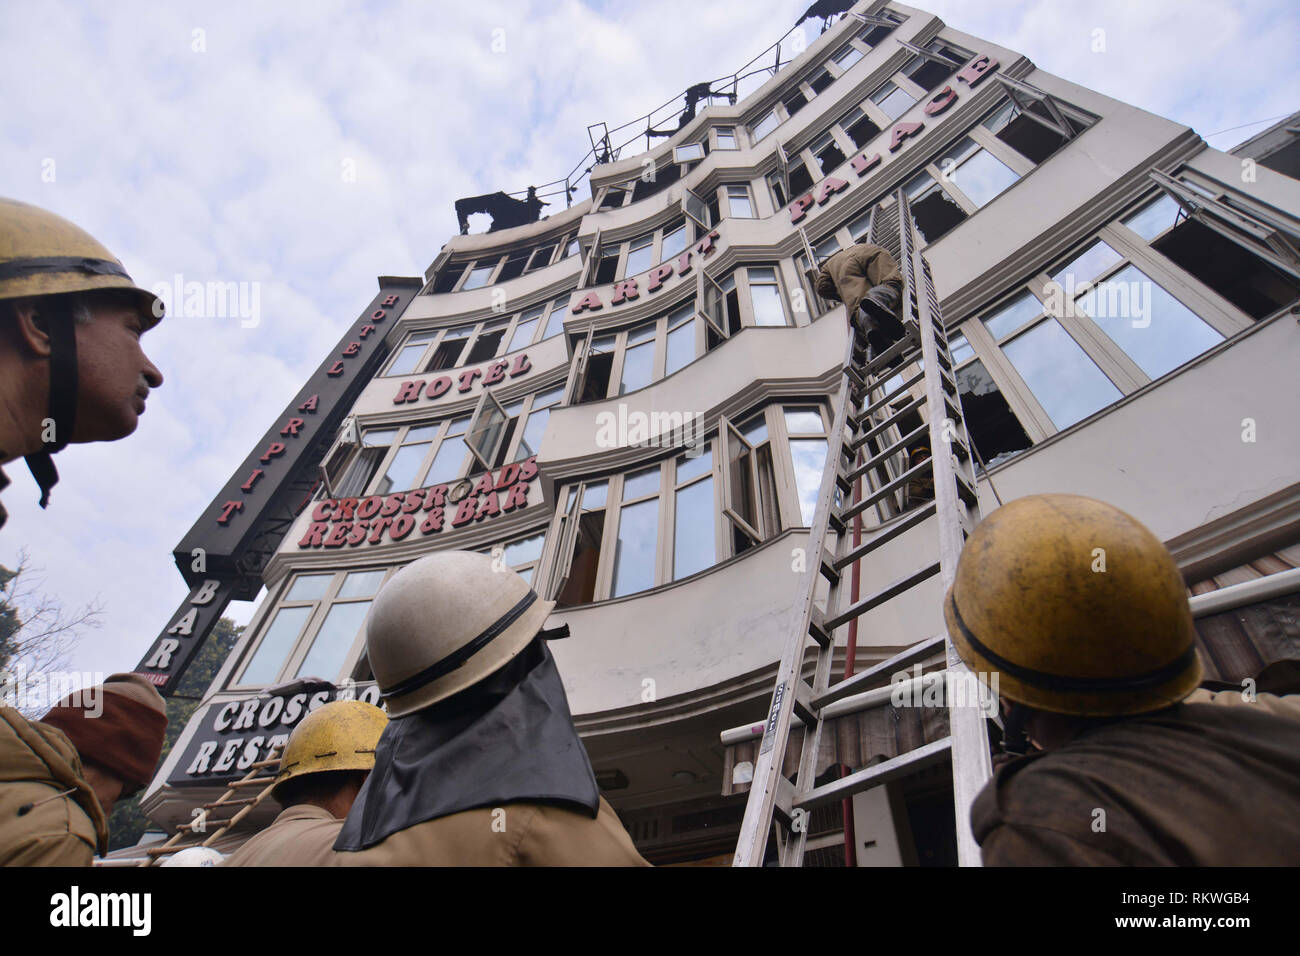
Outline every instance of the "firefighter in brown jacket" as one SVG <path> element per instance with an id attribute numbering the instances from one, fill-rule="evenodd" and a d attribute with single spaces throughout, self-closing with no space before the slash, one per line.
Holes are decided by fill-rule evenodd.
<path id="1" fill-rule="evenodd" d="M 903 337 L 904 330 L 900 317 L 903 280 L 897 264 L 888 251 L 871 243 L 859 243 L 835 253 L 822 264 L 817 281 L 817 294 L 823 298 L 844 303 L 852 328 L 865 338 L 875 356 Z"/>
<path id="2" fill-rule="evenodd" d="M 1000 766 L 972 806 L 971 823 L 986 865 L 1294 865 L 1300 854 L 1300 721 L 1261 705 L 1217 706 L 1195 692 L 1202 674 L 1184 582 L 1171 555 L 1151 532 L 1129 515 L 1099 501 L 1071 495 L 1038 495 L 1013 501 L 986 517 L 967 541 L 944 606 L 949 633 L 964 662 L 988 684 L 996 674 L 1008 739 L 1026 738 L 1037 748 Z"/>
<path id="3" fill-rule="evenodd" d="M 116 800 L 128 797 L 148 784 L 162 749 L 167 721 L 164 703 L 155 689 L 137 674 L 115 674 L 101 685 L 75 693 L 57 704 L 39 721 L 29 721 L 13 708 L 0 706 L 0 866 L 90 866 L 95 853 L 105 854 L 109 837 L 107 816 Z"/>
<path id="4" fill-rule="evenodd" d="M 399 571 L 377 595 L 367 621 L 368 659 L 392 717 L 378 745 L 375 766 L 346 820 L 336 844 L 344 865 L 559 866 L 646 866 L 614 812 L 599 793 L 587 754 L 573 725 L 563 685 L 545 641 L 567 634 L 567 627 L 545 628 L 555 603 L 541 600 L 522 577 L 483 554 L 448 550 L 422 558 Z"/>
<path id="5" fill-rule="evenodd" d="M 382 710 L 367 702 L 353 700 L 339 700 L 325 704 L 307 716 L 293 732 L 285 746 L 272 796 L 284 808 L 271 825 L 249 839 L 221 865 L 229 866 L 307 866 L 338 865 L 333 845 L 344 820 L 374 763 L 375 750 L 388 719 Z"/>

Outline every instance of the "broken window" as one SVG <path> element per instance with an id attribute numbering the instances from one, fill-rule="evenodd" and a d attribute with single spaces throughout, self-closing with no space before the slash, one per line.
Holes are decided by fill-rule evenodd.
<path id="1" fill-rule="evenodd" d="M 956 374 L 961 405 L 969 437 L 985 467 L 991 467 L 1009 459 L 1030 446 L 1032 442 L 982 362 L 977 359 L 957 369 Z M 949 341 L 955 365 L 970 351 L 964 336 L 958 335 Z"/>
<path id="2" fill-rule="evenodd" d="M 602 285 L 612 283 L 617 276 L 617 272 L 620 255 L 620 246 L 615 246 L 612 250 L 606 251 L 602 250 L 602 254 L 598 262 L 594 278 L 593 285 Z"/>
<path id="3" fill-rule="evenodd" d="M 598 211 L 619 208 L 624 205 L 630 190 L 627 186 L 619 185 L 607 186 L 597 209 Z"/>
<path id="4" fill-rule="evenodd" d="M 846 158 L 838 143 L 829 130 L 812 143 L 810 148 L 816 159 L 823 175 L 829 175 L 832 171 L 845 162 Z"/>
<path id="5" fill-rule="evenodd" d="M 658 193 L 677 181 L 681 178 L 683 168 L 678 162 L 672 163 L 661 163 L 655 168 L 653 177 L 649 179 L 640 177 L 636 180 L 632 190 L 631 202 L 636 202 L 649 197 Z M 702 153 L 707 151 L 705 147 L 694 143 Z"/>
<path id="6" fill-rule="evenodd" d="M 913 221 L 926 242 L 933 243 L 967 218 L 967 214 L 933 179 L 929 174 L 923 172 L 911 180 L 904 188 L 909 200 Z"/>
<path id="7" fill-rule="evenodd" d="M 786 205 L 788 201 L 788 194 L 785 186 L 783 173 L 779 170 L 769 174 L 766 178 L 774 200 L 774 205 L 778 210 Z"/>
<path id="8" fill-rule="evenodd" d="M 555 244 L 546 244 L 534 250 L 526 268 L 524 272 L 531 272 L 549 265 L 554 254 L 556 248 Z"/>
<path id="9" fill-rule="evenodd" d="M 781 98 L 781 102 L 784 106 L 786 111 L 787 117 L 792 117 L 809 102 L 806 95 L 800 87 L 796 86 L 790 90 Z"/>
<path id="10" fill-rule="evenodd" d="M 857 37 L 869 47 L 875 47 L 885 39 L 904 19 L 901 15 L 889 10 L 883 10 L 874 15 L 854 14 L 858 19 L 862 20 L 867 24 L 858 32 Z"/>
<path id="11" fill-rule="evenodd" d="M 509 319 L 501 319 L 484 325 L 465 359 L 465 364 L 471 364 L 493 358 L 497 353 L 505 333 L 505 327 L 508 323 Z"/>
<path id="12" fill-rule="evenodd" d="M 837 121 L 838 126 L 859 149 L 863 148 L 882 131 L 871 118 L 858 107 L 855 107 Z"/>
<path id="13" fill-rule="evenodd" d="M 531 250 L 525 249 L 511 253 L 507 256 L 497 279 L 499 283 L 522 275 L 531 255 Z"/>
<path id="14" fill-rule="evenodd" d="M 922 88 L 931 91 L 950 76 L 974 55 L 970 52 L 935 38 L 922 48 L 900 41 L 900 45 L 919 53 L 903 68 L 903 73 Z"/>
<path id="15" fill-rule="evenodd" d="M 827 70 L 823 68 L 808 81 L 809 85 L 813 90 L 815 94 L 819 94 L 832 84 L 835 78 Z"/>
<path id="16" fill-rule="evenodd" d="M 429 291 L 434 294 L 443 294 L 452 292 L 463 273 L 466 263 L 448 264 L 441 269 L 432 283 Z"/>
<path id="17" fill-rule="evenodd" d="M 796 153 L 796 157 L 791 164 L 788 175 L 790 196 L 797 197 L 807 192 L 812 188 L 813 182 L 812 176 L 803 160 Z"/>
<path id="18" fill-rule="evenodd" d="M 592 340 L 585 357 L 583 378 L 579 385 L 575 404 L 579 404 L 602 400 L 608 396 L 617 336 L 613 334 L 606 334 Z"/>
<path id="19" fill-rule="evenodd" d="M 1196 220 L 1185 218 L 1151 242 L 1150 246 L 1254 319 L 1261 319 L 1295 302 L 1300 296 L 1300 282 L 1245 248 Z M 1140 234 L 1152 228 L 1138 219 L 1144 214 L 1162 217 L 1159 221 L 1172 225 L 1178 205 L 1166 196 L 1124 222 Z"/>
<path id="20" fill-rule="evenodd" d="M 1041 164 L 1067 142 L 1068 138 L 1042 124 L 1028 114 L 1029 110 L 1041 117 L 1047 117 L 1046 109 L 1037 103 L 1031 104 L 1026 111 L 1013 101 L 1008 100 L 983 122 L 983 126 L 1034 164 Z"/>
<path id="21" fill-rule="evenodd" d="M 458 363 L 468 337 L 472 332 L 475 326 L 464 326 L 447 330 L 423 371 L 439 371 L 456 367 Z"/>

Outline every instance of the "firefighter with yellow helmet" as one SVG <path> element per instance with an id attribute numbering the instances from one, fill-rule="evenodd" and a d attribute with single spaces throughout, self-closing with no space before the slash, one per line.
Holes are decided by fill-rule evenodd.
<path id="1" fill-rule="evenodd" d="M 311 712 L 293 731 L 282 753 L 279 774 L 271 795 L 284 808 L 271 825 L 248 840 L 221 865 L 228 866 L 304 866 L 337 865 L 332 846 L 343 822 L 375 762 L 375 750 L 389 718 L 375 705 L 360 700 L 338 700 L 326 704 Z"/>
<path id="2" fill-rule="evenodd" d="M 966 665 L 1001 695 L 1006 737 L 1028 739 L 1031 751 L 1002 765 L 972 805 L 971 822 L 986 865 L 1187 865 L 1294 864 L 1300 853 L 1300 723 L 1262 706 L 1219 707 L 1189 700 L 1202 678 L 1186 591 L 1178 566 L 1160 540 L 1136 519 L 1106 503 L 1074 495 L 1052 494 L 1020 498 L 989 514 L 967 541 L 944 605 L 949 634 Z"/>
<path id="3" fill-rule="evenodd" d="M 366 623 L 369 661 L 392 718 L 379 745 L 375 769 L 348 816 L 336 844 L 344 865 L 559 866 L 646 866 L 615 813 L 600 793 L 585 749 L 573 725 L 564 689 L 547 641 L 567 635 L 567 626 L 546 627 L 554 602 L 541 599 L 524 578 L 484 554 L 446 550 L 421 558 L 396 573 L 377 594 Z"/>
<path id="4" fill-rule="evenodd" d="M 35 206 L 0 197 L 0 466 L 23 456 L 41 490 L 40 506 L 45 507 L 58 476 L 51 456 L 71 442 L 113 441 L 134 432 L 150 389 L 161 386 L 162 374 L 144 354 L 139 337 L 162 319 L 162 303 L 156 296 L 136 286 L 119 261 L 98 241 L 71 222 Z M 0 491 L 9 483 L 0 470 Z M 7 515 L 0 505 L 0 526 Z"/>

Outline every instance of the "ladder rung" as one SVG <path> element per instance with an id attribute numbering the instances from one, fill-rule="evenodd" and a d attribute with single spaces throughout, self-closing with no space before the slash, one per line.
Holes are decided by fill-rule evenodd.
<path id="1" fill-rule="evenodd" d="M 250 769 L 258 770 L 273 766 L 278 767 L 281 762 L 280 758 L 276 758 L 255 762 L 250 765 Z"/>
<path id="2" fill-rule="evenodd" d="M 851 620 L 902 593 L 939 572 L 941 565 L 936 561 L 894 582 L 883 589 L 857 602 L 844 611 L 826 621 L 826 627 L 832 631 Z"/>
<path id="3" fill-rule="evenodd" d="M 884 528 L 876 534 L 840 557 L 836 559 L 837 568 L 842 571 L 847 565 L 859 559 L 879 547 L 917 526 L 936 513 L 937 503 L 932 500 L 906 514 L 905 518 Z"/>
<path id="4" fill-rule="evenodd" d="M 891 680 L 894 674 L 909 665 L 945 649 L 947 634 L 940 634 L 923 641 L 867 669 L 841 681 L 813 698 L 813 704 L 819 710 L 840 699 L 871 689 L 884 679 Z"/>
<path id="5" fill-rule="evenodd" d="M 256 802 L 256 798 L 244 798 L 235 800 L 219 801 L 202 805 L 203 809 L 225 808 L 245 804 Z"/>
<path id="6" fill-rule="evenodd" d="M 791 808 L 807 810 L 843 799 L 911 774 L 927 766 L 949 759 L 952 745 L 951 737 L 946 737 L 906 753 L 796 796 Z"/>
<path id="7" fill-rule="evenodd" d="M 954 476 L 956 480 L 958 494 L 968 507 L 974 508 L 978 506 L 978 496 L 975 490 L 962 473 L 954 469 Z"/>
<path id="8" fill-rule="evenodd" d="M 831 634 L 826 630 L 824 612 L 816 604 L 812 604 L 809 625 L 809 634 L 823 649 L 830 644 Z"/>
<path id="9" fill-rule="evenodd" d="M 879 489 L 859 501 L 854 502 L 839 512 L 841 520 L 848 521 L 868 508 L 906 486 L 911 480 L 933 468 L 933 458 L 931 456 L 919 462 Z"/>
<path id="10" fill-rule="evenodd" d="M 908 327 L 904 337 L 867 363 L 862 370 L 863 378 L 870 378 L 876 376 L 880 368 L 888 366 L 892 361 L 902 355 L 907 354 L 910 349 L 918 348 L 917 335 L 914 323 L 907 323 Z"/>
<path id="11" fill-rule="evenodd" d="M 928 424 L 923 422 L 920 426 L 898 440 L 871 458 L 858 465 L 842 476 L 846 482 L 851 483 L 892 456 L 906 449 L 907 445 L 928 432 Z M 851 490 L 851 487 L 844 490 Z"/>
<path id="12" fill-rule="evenodd" d="M 229 784 L 229 788 L 240 788 L 254 786 L 267 786 L 275 782 L 277 776 L 266 776 L 236 781 Z"/>
<path id="13" fill-rule="evenodd" d="M 813 689 L 805 680 L 799 679 L 794 686 L 794 693 L 793 710 L 794 714 L 803 724 L 806 729 L 806 733 L 811 733 L 817 721 L 817 710 L 812 706 Z"/>
<path id="14" fill-rule="evenodd" d="M 794 785 L 783 775 L 778 772 L 774 798 L 773 817 L 781 823 L 788 833 L 792 825 L 795 796 Z M 777 760 L 779 766 L 782 759 L 778 754 Z"/>
<path id="15" fill-rule="evenodd" d="M 855 429 L 865 421 L 869 421 L 872 416 L 887 404 L 893 401 L 900 395 L 905 393 L 914 385 L 924 378 L 924 372 L 918 372 L 911 377 L 907 379 L 898 387 L 864 409 L 860 415 L 854 419 L 853 424 Z"/>
<path id="16" fill-rule="evenodd" d="M 217 829 L 232 822 L 235 818 L 224 818 L 220 819 L 206 819 L 202 821 L 203 829 L 195 832 L 205 832 L 211 829 Z M 184 831 L 193 831 L 199 821 L 194 819 L 194 821 L 178 824 L 176 829 Z"/>
<path id="17" fill-rule="evenodd" d="M 823 548 L 820 567 L 821 572 L 832 585 L 839 584 L 840 576 L 834 557 L 827 549 Z"/>
<path id="18" fill-rule="evenodd" d="M 860 434 L 851 439 L 850 444 L 851 449 L 856 452 L 869 440 L 892 425 L 894 420 L 907 413 L 916 411 L 925 405 L 925 397 L 915 397 L 904 406 L 896 410 L 890 418 L 866 432 Z"/>

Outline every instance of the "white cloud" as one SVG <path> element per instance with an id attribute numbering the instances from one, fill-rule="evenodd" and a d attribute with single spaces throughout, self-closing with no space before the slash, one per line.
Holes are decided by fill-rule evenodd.
<path id="1" fill-rule="evenodd" d="M 58 211 L 101 238 L 143 284 L 185 279 L 261 282 L 262 324 L 245 330 L 236 319 L 169 318 L 145 342 L 167 377 L 134 436 L 118 444 L 74 447 L 58 457 L 63 478 L 45 514 L 20 462 L 12 464 L 1 562 L 25 545 L 66 604 L 106 601 L 104 627 L 88 636 L 78 665 L 103 671 L 132 667 L 186 593 L 169 551 L 373 294 L 376 274 L 420 274 L 456 228 L 454 198 L 548 181 L 569 172 L 587 150 L 587 124 L 604 121 L 615 127 L 679 94 L 686 86 L 734 70 L 775 40 L 807 5 L 806 0 L 708 4 L 681 0 L 584 6 L 572 0 L 523 6 L 492 0 L 466 4 L 314 2 L 149 5 L 141 2 L 9 4 L 0 9 L 0 82 L 7 93 L 0 139 L 0 181 L 6 194 Z M 996 4 L 936 0 L 927 7 L 960 29 L 1024 52 L 1044 69 L 1208 132 L 1294 109 L 1295 85 L 1279 81 L 1296 60 L 1297 15 L 1286 2 L 1227 5 L 1219 1 Z M 1091 30 L 1107 32 L 1107 53 L 1090 52 Z M 45 158 L 57 161 L 55 183 L 40 181 Z M 504 30 L 505 54 L 490 51 L 495 29 Z M 343 181 L 343 161 L 355 161 L 356 182 Z M 1225 147 L 1257 127 L 1214 141 Z M 194 51 L 195 30 L 202 30 L 206 52 Z"/>

